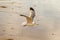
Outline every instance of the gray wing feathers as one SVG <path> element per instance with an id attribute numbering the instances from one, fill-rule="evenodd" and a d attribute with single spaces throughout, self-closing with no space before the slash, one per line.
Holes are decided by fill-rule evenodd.
<path id="1" fill-rule="evenodd" d="M 32 12 L 30 18 L 31 16 L 33 20 L 35 16 L 35 11 Z"/>

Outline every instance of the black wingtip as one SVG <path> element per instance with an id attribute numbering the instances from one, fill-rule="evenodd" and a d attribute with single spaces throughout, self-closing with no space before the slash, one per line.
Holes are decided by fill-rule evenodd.
<path id="1" fill-rule="evenodd" d="M 35 10 L 31 7 L 30 6 L 30 10 L 34 10 L 33 11 Z"/>
<path id="2" fill-rule="evenodd" d="M 22 14 L 19 15 L 21 16 L 28 17 Z"/>

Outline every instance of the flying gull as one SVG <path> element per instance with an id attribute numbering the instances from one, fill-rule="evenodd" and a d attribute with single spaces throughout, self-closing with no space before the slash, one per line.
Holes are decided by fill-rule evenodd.
<path id="1" fill-rule="evenodd" d="M 35 25 L 34 20 L 33 22 L 35 15 L 35 11 L 31 6 L 30 9 L 30 15 L 28 16 L 21 14 L 19 15 L 25 17 L 26 19 L 26 23 L 25 21 L 22 25 L 26 26 L 30 26 Z"/>

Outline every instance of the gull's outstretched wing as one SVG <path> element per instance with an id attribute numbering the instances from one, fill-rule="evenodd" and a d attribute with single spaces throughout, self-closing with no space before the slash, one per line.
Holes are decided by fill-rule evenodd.
<path id="1" fill-rule="evenodd" d="M 32 18 L 29 17 L 25 15 L 20 14 L 20 16 L 22 16 L 26 17 L 27 22 L 28 24 L 32 24 Z"/>
<path id="2" fill-rule="evenodd" d="M 31 6 L 30 9 L 30 13 L 29 17 L 33 18 L 32 19 L 32 22 L 35 16 L 35 11 Z"/>

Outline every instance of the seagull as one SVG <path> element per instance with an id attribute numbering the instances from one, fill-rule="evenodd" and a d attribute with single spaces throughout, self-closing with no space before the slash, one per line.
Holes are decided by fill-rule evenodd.
<path id="1" fill-rule="evenodd" d="M 34 20 L 33 22 L 35 15 L 35 11 L 31 6 L 30 9 L 30 15 L 28 16 L 21 14 L 19 15 L 25 17 L 26 19 L 26 23 L 25 21 L 22 25 L 26 26 L 30 26 L 35 25 Z"/>

